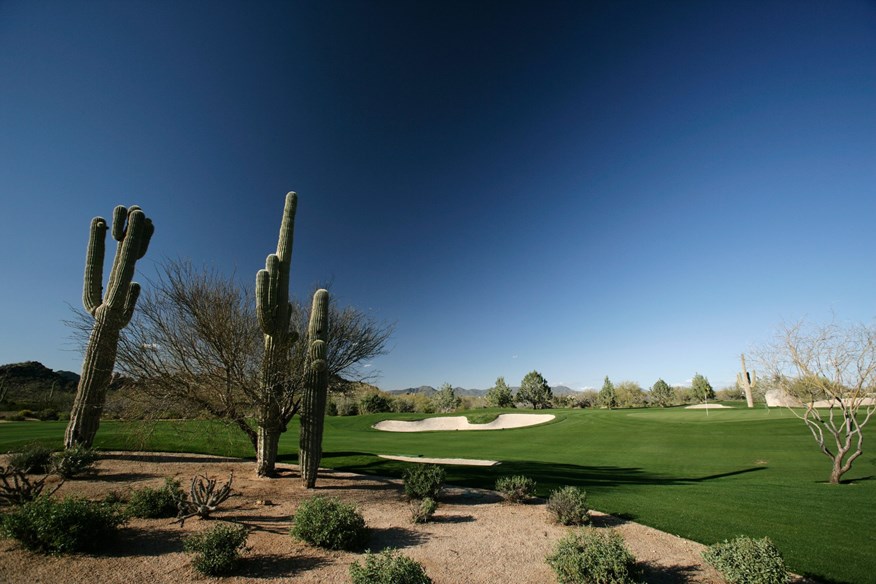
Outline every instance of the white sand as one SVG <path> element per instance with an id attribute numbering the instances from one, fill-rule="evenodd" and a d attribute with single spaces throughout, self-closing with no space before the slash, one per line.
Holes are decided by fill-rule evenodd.
<path id="1" fill-rule="evenodd" d="M 373 428 L 384 431 L 399 432 L 445 431 L 460 430 L 497 430 L 526 427 L 547 422 L 552 420 L 556 417 L 551 414 L 500 414 L 495 420 L 484 424 L 471 424 L 465 416 L 453 416 L 437 417 L 414 421 L 385 420 L 373 425 Z"/>
<path id="2" fill-rule="evenodd" d="M 686 409 L 733 409 L 733 407 L 720 404 L 695 404 L 697 405 L 686 406 L 685 410 Z"/>
<path id="3" fill-rule="evenodd" d="M 437 458 L 391 455 L 386 455 L 380 454 L 379 457 L 386 459 L 408 462 L 428 464 L 462 465 L 471 466 L 494 466 L 500 463 L 493 460 L 475 459 L 453 458 Z"/>

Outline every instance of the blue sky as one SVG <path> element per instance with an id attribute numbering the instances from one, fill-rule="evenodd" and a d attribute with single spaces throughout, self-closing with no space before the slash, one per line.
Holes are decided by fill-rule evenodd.
<path id="1" fill-rule="evenodd" d="M 351 304 L 397 326 L 389 354 L 370 363 L 383 389 L 442 384 L 486 388 L 501 374 L 513 385 L 534 368 L 554 384 L 599 388 L 605 375 L 650 386 L 658 378 L 681 384 L 699 371 L 718 388 L 734 382 L 739 353 L 767 340 L 784 319 L 872 321 L 876 278 L 876 6 L 871 2 L 204 2 L 0 2 L 0 303 L 0 363 L 35 360 L 57 369 L 79 370 L 80 361 L 61 322 L 80 301 L 89 220 L 122 204 L 139 204 L 157 225 L 150 251 L 138 265 L 138 280 L 151 276 L 161 258 L 185 258 L 238 276 L 249 285 L 275 245 L 285 192 L 300 193 L 291 284 L 298 297 L 329 279 L 338 304 Z"/>

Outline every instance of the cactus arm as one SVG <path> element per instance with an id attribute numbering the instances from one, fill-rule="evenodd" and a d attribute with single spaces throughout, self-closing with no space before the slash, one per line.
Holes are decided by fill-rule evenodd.
<path id="1" fill-rule="evenodd" d="M 294 222 L 297 206 L 297 194 L 293 192 L 289 192 L 286 196 L 283 215 L 278 242 L 277 252 L 276 254 L 285 265 L 287 275 L 291 265 L 291 256 L 293 243 L 294 227 Z"/>
<path id="2" fill-rule="evenodd" d="M 328 383 L 328 371 L 326 358 L 327 348 L 325 339 L 327 335 L 329 307 L 329 295 L 326 289 L 320 289 L 314 295 L 308 329 L 308 351 L 306 383 L 302 400 L 300 437 L 299 438 L 299 463 L 302 478 L 305 488 L 314 488 L 321 458 L 321 452 Z"/>
<path id="3" fill-rule="evenodd" d="M 261 329 L 264 334 L 268 334 L 270 330 L 270 309 L 269 298 L 270 276 L 269 272 L 265 269 L 257 271 L 256 282 L 256 305 L 257 313 Z"/>
<path id="4" fill-rule="evenodd" d="M 129 287 L 125 302 L 124 310 L 120 322 L 122 328 L 124 328 L 131 320 L 135 306 L 141 290 L 140 286 L 137 282 L 132 282 Z"/>
<path id="5" fill-rule="evenodd" d="M 102 302 L 102 282 L 105 251 L 105 236 L 107 229 L 106 221 L 101 217 L 95 217 L 91 223 L 89 242 L 87 247 L 83 292 L 83 305 L 86 310 L 93 315 Z"/>
<path id="6" fill-rule="evenodd" d="M 120 204 L 119 206 L 115 207 L 113 212 L 112 227 L 112 236 L 116 241 L 120 242 L 124 239 L 126 228 L 126 221 L 128 217 L 128 211 L 126 207 Z"/>
<path id="7" fill-rule="evenodd" d="M 154 225 L 151 219 L 146 218 L 145 223 L 145 230 L 139 250 L 137 254 L 137 258 L 138 260 L 145 256 L 150 242 L 152 237 L 154 233 Z"/>
<path id="8" fill-rule="evenodd" d="M 140 209 L 136 209 L 127 215 L 127 226 L 124 232 L 123 239 L 119 242 L 105 297 L 105 303 L 114 308 L 122 308 L 128 293 L 128 289 L 134 274 L 136 259 L 142 245 L 142 239 L 145 233 L 145 215 Z M 113 226 L 114 237 L 116 230 L 116 222 Z"/>

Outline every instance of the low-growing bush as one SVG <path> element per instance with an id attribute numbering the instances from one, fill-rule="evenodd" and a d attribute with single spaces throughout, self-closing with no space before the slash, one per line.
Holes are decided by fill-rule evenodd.
<path id="1" fill-rule="evenodd" d="M 428 576 L 421 564 L 391 549 L 387 549 L 379 553 L 373 553 L 366 551 L 363 564 L 355 561 L 350 567 L 350 573 L 352 584 L 431 584 L 432 580 Z"/>
<path id="2" fill-rule="evenodd" d="M 223 523 L 201 532 L 189 536 L 184 542 L 185 551 L 196 554 L 192 564 L 197 571 L 209 576 L 220 576 L 230 574 L 236 568 L 240 555 L 240 550 L 244 547 L 248 535 L 247 530 L 244 526 L 227 524 Z"/>
<path id="3" fill-rule="evenodd" d="M 42 421 L 55 421 L 59 419 L 59 413 L 56 409 L 52 408 L 45 408 L 34 413 L 33 416 Z"/>
<path id="4" fill-rule="evenodd" d="M 157 489 L 148 487 L 136 490 L 132 493 L 125 512 L 131 517 L 144 518 L 170 518 L 178 515 L 181 502 L 185 500 L 186 496 L 182 489 L 179 481 L 167 477 L 163 486 Z"/>
<path id="5" fill-rule="evenodd" d="M 19 506 L 0 518 L 0 525 L 4 534 L 19 541 L 23 546 L 32 551 L 46 553 L 68 553 L 98 549 L 110 539 L 113 531 L 125 521 L 118 506 L 76 498 L 67 498 L 57 501 L 48 497 L 38 497 L 37 499 Z"/>
<path id="6" fill-rule="evenodd" d="M 590 523 L 589 510 L 586 500 L 586 491 L 582 489 L 572 486 L 567 486 L 551 493 L 547 504 L 547 508 L 553 515 L 557 522 L 566 525 L 585 525 Z"/>
<path id="7" fill-rule="evenodd" d="M 437 500 L 442 492 L 446 475 L 445 470 L 442 466 L 430 464 L 414 464 L 406 469 L 403 474 L 404 491 L 407 496 L 413 499 L 420 499 L 429 498 Z"/>
<path id="8" fill-rule="evenodd" d="M 570 533 L 565 537 L 558 541 L 553 553 L 545 559 L 554 571 L 560 584 L 632 584 L 636 581 L 634 572 L 635 560 L 624 544 L 622 537 L 613 530 L 601 531 L 591 527 L 585 527 Z"/>
<path id="9" fill-rule="evenodd" d="M 34 412 L 32 410 L 28 409 L 23 409 L 18 412 L 18 416 L 19 416 L 23 419 L 30 418 L 34 418 L 35 416 Z"/>
<path id="10" fill-rule="evenodd" d="M 533 479 L 522 475 L 514 475 L 497 479 L 495 487 L 498 492 L 507 500 L 514 503 L 520 503 L 532 497 L 535 493 L 536 483 Z"/>
<path id="11" fill-rule="evenodd" d="M 92 470 L 97 459 L 97 455 L 95 451 L 82 445 L 77 445 L 52 455 L 51 460 L 51 472 L 64 478 L 69 479 Z"/>
<path id="12" fill-rule="evenodd" d="M 412 499 L 410 502 L 411 511 L 412 515 L 411 519 L 413 523 L 426 523 L 430 521 L 438 506 L 438 503 L 433 499 L 429 497 L 421 499 Z"/>
<path id="13" fill-rule="evenodd" d="M 311 544 L 328 549 L 341 550 L 358 550 L 364 545 L 367 535 L 364 518 L 354 505 L 347 504 L 337 499 L 323 496 L 315 496 L 300 503 L 296 514 L 291 532 L 293 536 Z"/>
<path id="14" fill-rule="evenodd" d="M 781 554 L 769 538 L 755 539 L 743 536 L 730 540 L 715 544 L 706 549 L 702 554 L 705 561 L 714 567 L 724 578 L 728 584 L 785 584 L 788 580 L 788 574 Z"/>
<path id="15" fill-rule="evenodd" d="M 46 474 L 49 470 L 51 462 L 52 452 L 48 447 L 38 443 L 32 443 L 27 445 L 19 451 L 11 454 L 8 461 L 9 466 L 21 470 L 22 472 L 36 474 Z"/>

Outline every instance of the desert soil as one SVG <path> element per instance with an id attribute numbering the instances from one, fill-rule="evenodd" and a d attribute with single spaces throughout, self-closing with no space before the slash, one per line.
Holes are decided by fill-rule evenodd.
<path id="1" fill-rule="evenodd" d="M 238 575 L 221 580 L 228 583 L 286 582 L 305 583 L 349 582 L 348 565 L 362 557 L 359 553 L 325 551 L 296 540 L 289 535 L 290 522 L 300 501 L 315 494 L 330 495 L 358 505 L 370 530 L 368 547 L 374 551 L 392 547 L 419 561 L 436 584 L 548 583 L 557 581 L 544 559 L 569 528 L 553 524 L 542 501 L 521 505 L 506 504 L 492 491 L 449 487 L 431 524 L 412 525 L 409 508 L 398 480 L 322 470 L 315 490 L 303 489 L 297 469 L 290 465 L 279 465 L 280 477 L 262 480 L 254 476 L 254 462 L 200 455 L 110 452 L 103 455 L 93 476 L 65 482 L 55 496 L 76 495 L 99 499 L 112 491 L 124 494 L 143 486 L 160 487 L 165 477 L 176 477 L 186 486 L 194 475 L 205 474 L 221 481 L 234 472 L 234 494 L 215 515 L 215 520 L 188 519 L 182 527 L 171 520 L 131 520 L 99 555 L 38 556 L 24 550 L 13 540 L 0 540 L 0 583 L 81 583 L 97 584 L 174 583 L 215 581 L 192 570 L 190 556 L 182 551 L 182 538 L 224 520 L 246 524 L 251 530 Z M 718 583 L 722 579 L 700 560 L 701 545 L 642 525 L 594 512 L 594 524 L 601 529 L 616 528 L 644 569 L 647 582 Z"/>

